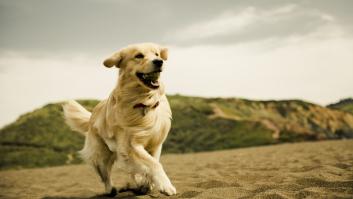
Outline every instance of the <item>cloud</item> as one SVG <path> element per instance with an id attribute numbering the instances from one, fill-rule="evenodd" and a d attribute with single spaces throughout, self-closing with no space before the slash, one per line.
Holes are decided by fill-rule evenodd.
<path id="1" fill-rule="evenodd" d="M 180 31 L 175 34 L 176 38 L 183 40 L 189 40 L 197 38 L 206 38 L 214 36 L 222 36 L 222 35 L 240 31 L 248 26 L 252 25 L 261 20 L 272 22 L 278 20 L 274 17 L 282 17 L 280 16 L 291 12 L 295 9 L 296 5 L 293 4 L 285 6 L 272 10 L 263 12 L 259 10 L 254 7 L 248 7 L 238 13 L 235 13 L 231 11 L 228 11 L 215 18 L 208 21 L 202 22 L 197 24 L 193 24 L 185 29 Z"/>
<path id="2" fill-rule="evenodd" d="M 283 38 L 293 34 L 306 34 L 327 23 L 338 24 L 353 33 L 353 19 L 351 9 L 353 1 L 347 0 L 329 1 L 331 0 L 291 1 L 287 0 L 245 1 L 224 0 L 210 1 L 199 0 L 187 1 L 158 0 L 154 1 L 146 1 L 82 0 L 43 1 L 39 0 L 15 0 L 11 1 L 0 1 L 0 22 L 1 26 L 0 33 L 0 50 L 51 52 L 86 52 L 94 53 L 98 51 L 113 50 L 132 43 L 151 41 L 182 46 L 203 45 L 201 44 L 224 45 L 266 39 L 273 37 Z"/>
<path id="3" fill-rule="evenodd" d="M 184 45 L 192 45 L 207 44 L 224 45 L 255 40 L 262 40 L 276 37 L 279 38 L 285 38 L 294 35 L 302 35 L 309 34 L 316 31 L 320 27 L 328 25 L 335 25 L 335 19 L 332 15 L 323 12 L 317 9 L 305 8 L 295 4 L 288 4 L 270 9 L 264 9 L 250 6 L 237 11 L 231 10 L 226 11 L 211 19 L 195 23 L 176 31 L 167 34 L 166 40 Z"/>
<path id="4" fill-rule="evenodd" d="M 216 18 L 210 21 L 206 22 L 202 22 L 199 24 L 194 24 L 175 34 L 175 37 L 180 40 L 189 40 L 201 38 L 206 38 L 214 36 L 220 36 L 227 33 L 240 30 L 244 27 L 254 22 L 256 19 L 254 12 L 255 9 L 252 7 L 250 7 L 245 9 L 245 10 L 238 14 L 231 13 L 227 12 Z"/>

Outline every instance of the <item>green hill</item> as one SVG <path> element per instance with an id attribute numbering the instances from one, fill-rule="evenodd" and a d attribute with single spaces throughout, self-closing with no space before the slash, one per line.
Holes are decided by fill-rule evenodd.
<path id="1" fill-rule="evenodd" d="M 328 105 L 329 108 L 335 109 L 348 112 L 352 114 L 353 114 L 353 99 L 351 98 L 348 98 L 344 99 L 339 101 L 339 102 L 332 104 Z"/>
<path id="2" fill-rule="evenodd" d="M 253 101 L 242 99 L 204 98 L 175 95 L 168 97 L 173 111 L 173 119 L 172 128 L 164 147 L 163 153 L 180 153 L 200 151 L 206 151 L 271 144 L 286 142 L 294 142 L 298 141 L 347 138 L 353 138 L 353 115 L 346 112 L 328 108 L 298 100 L 276 101 Z M 71 131 L 64 123 L 61 105 L 57 103 L 48 105 L 21 116 L 13 123 L 0 130 L 0 169 L 30 167 L 37 167 L 77 163 L 81 162 L 76 153 L 83 145 L 84 138 L 79 134 Z M 79 100 L 89 111 L 99 102 L 95 100 Z"/>

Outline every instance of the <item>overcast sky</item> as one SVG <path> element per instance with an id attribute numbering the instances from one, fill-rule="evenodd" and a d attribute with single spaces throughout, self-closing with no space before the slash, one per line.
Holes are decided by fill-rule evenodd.
<path id="1" fill-rule="evenodd" d="M 0 126 L 13 121 L 21 114 L 30 111 L 47 103 L 68 99 L 85 98 L 105 99 L 116 84 L 117 70 L 102 67 L 102 61 L 118 49 L 132 43 L 147 42 L 160 43 L 169 47 L 171 54 L 162 77 L 166 85 L 167 93 L 214 97 L 238 97 L 263 100 L 270 99 L 301 99 L 324 105 L 337 101 L 342 98 L 353 96 L 353 1 L 349 0 L 286 1 L 282 0 L 251 1 L 199 0 L 120 1 L 116 0 L 0 0 Z"/>

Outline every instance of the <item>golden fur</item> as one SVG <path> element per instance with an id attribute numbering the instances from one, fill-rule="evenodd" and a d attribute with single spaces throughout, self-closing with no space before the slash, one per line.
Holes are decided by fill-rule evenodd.
<path id="1" fill-rule="evenodd" d="M 75 101 L 70 101 L 63 105 L 65 118 L 68 124 L 72 129 L 82 133 L 86 136 L 84 148 L 79 152 L 85 160 L 94 167 L 104 183 L 107 192 L 114 195 L 115 188 L 111 184 L 110 174 L 112 166 L 115 162 L 127 172 L 131 176 L 132 182 L 128 182 L 125 187 L 118 187 L 118 191 L 125 189 L 137 189 L 143 187 L 155 188 L 159 191 L 168 195 L 176 194 L 176 190 L 167 176 L 159 160 L 163 143 L 167 137 L 171 124 L 171 112 L 169 104 L 165 94 L 162 82 L 157 89 L 152 89 L 147 86 L 136 77 L 136 72 L 148 73 L 154 70 L 152 61 L 156 59 L 167 60 L 168 53 L 167 49 L 152 43 L 145 43 L 143 44 L 131 45 L 119 51 L 104 61 L 104 65 L 109 68 L 115 66 L 120 69 L 118 83 L 116 87 L 111 93 L 108 99 L 101 101 L 93 110 L 91 114 Z M 145 56 L 141 59 L 135 58 L 137 53 L 141 53 Z"/>

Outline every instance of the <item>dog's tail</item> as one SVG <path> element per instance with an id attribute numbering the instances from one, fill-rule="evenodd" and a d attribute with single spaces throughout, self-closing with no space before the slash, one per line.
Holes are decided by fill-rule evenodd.
<path id="1" fill-rule="evenodd" d="M 91 113 L 85 109 L 85 108 L 75 101 L 74 100 L 70 100 L 63 104 L 64 117 L 66 122 L 70 127 L 71 129 L 80 133 L 84 136 L 88 130 L 89 126 L 89 122 L 91 115 Z"/>

